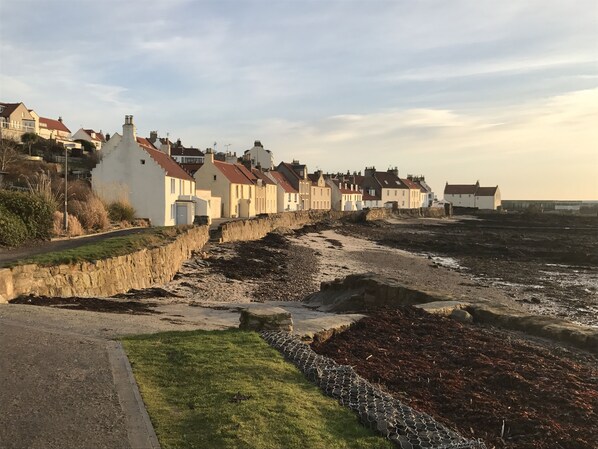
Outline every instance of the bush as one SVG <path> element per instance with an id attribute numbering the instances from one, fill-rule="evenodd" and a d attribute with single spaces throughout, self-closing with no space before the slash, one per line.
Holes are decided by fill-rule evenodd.
<path id="1" fill-rule="evenodd" d="M 95 196 L 90 196 L 87 201 L 70 201 L 68 204 L 68 213 L 75 215 L 85 230 L 101 231 L 108 228 L 110 224 L 107 211 L 101 200 Z"/>
<path id="2" fill-rule="evenodd" d="M 49 239 L 53 228 L 53 215 L 54 209 L 51 203 L 38 195 L 29 193 L 4 190 L 0 190 L 0 206 L 2 206 L 8 211 L 17 216 L 25 225 L 27 232 L 27 238 L 38 239 Z"/>
<path id="3" fill-rule="evenodd" d="M 130 222 L 134 220 L 136 212 L 132 206 L 126 202 L 122 201 L 116 201 L 108 205 L 108 212 L 110 220 L 117 222 L 126 221 Z"/>
<path id="4" fill-rule="evenodd" d="M 68 227 L 67 236 L 79 236 L 85 233 L 83 228 L 81 224 L 77 218 L 73 215 L 69 214 L 67 218 L 68 222 Z M 64 212 L 55 211 L 53 218 L 53 232 L 55 236 L 65 235 L 64 234 L 63 224 L 64 220 Z"/>
<path id="5" fill-rule="evenodd" d="M 27 229 L 23 221 L 17 216 L 9 211 L 0 204 L 0 246 L 17 246 L 24 242 L 27 239 L 28 235 Z"/>

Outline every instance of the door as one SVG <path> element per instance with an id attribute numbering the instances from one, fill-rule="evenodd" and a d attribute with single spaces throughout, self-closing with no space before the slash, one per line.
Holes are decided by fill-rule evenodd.
<path id="1" fill-rule="evenodd" d="M 184 225 L 189 224 L 188 221 L 188 209 L 186 204 L 176 204 L 176 222 L 175 220 L 176 225 Z"/>

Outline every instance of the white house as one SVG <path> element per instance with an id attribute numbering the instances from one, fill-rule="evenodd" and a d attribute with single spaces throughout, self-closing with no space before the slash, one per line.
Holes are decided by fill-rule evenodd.
<path id="1" fill-rule="evenodd" d="M 72 140 L 76 141 L 77 140 L 83 140 L 87 141 L 91 143 L 95 146 L 96 150 L 100 150 L 105 143 L 106 139 L 102 132 L 97 132 L 92 129 L 86 129 L 80 128 L 77 132 L 72 135 Z"/>
<path id="2" fill-rule="evenodd" d="M 254 167 L 259 166 L 263 169 L 270 170 L 274 168 L 273 153 L 269 150 L 265 149 L 260 141 L 256 140 L 252 148 L 244 152 L 244 158 L 250 161 L 253 168 Z"/>
<path id="3" fill-rule="evenodd" d="M 345 211 L 350 211 L 361 210 L 363 207 L 363 196 L 358 185 L 348 182 L 343 179 L 332 179 L 326 179 L 326 183 L 331 189 L 331 196 L 332 210 Z"/>
<path id="4" fill-rule="evenodd" d="M 125 116 L 122 136 L 115 134 L 109 141 L 102 159 L 92 171 L 92 188 L 101 198 L 108 202 L 121 200 L 128 201 L 135 209 L 138 217 L 149 218 L 153 226 L 169 226 L 193 223 L 195 213 L 194 200 L 196 191 L 194 179 L 166 154 L 158 150 L 146 139 L 137 137 L 133 116 Z"/>
<path id="5" fill-rule="evenodd" d="M 299 210 L 300 199 L 298 190 L 294 188 L 282 172 L 270 171 L 265 174 L 276 183 L 277 189 L 277 212 L 294 211 Z"/>
<path id="6" fill-rule="evenodd" d="M 458 185 L 446 183 L 444 191 L 444 199 L 449 202 L 455 207 L 460 207 L 484 209 L 495 210 L 501 206 L 501 200 L 499 186 L 491 187 L 481 187 L 478 180 L 474 185 Z"/>

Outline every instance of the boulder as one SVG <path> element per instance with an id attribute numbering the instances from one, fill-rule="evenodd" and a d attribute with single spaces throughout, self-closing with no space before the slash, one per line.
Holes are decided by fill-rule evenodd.
<path id="1" fill-rule="evenodd" d="M 291 313 L 279 307 L 251 306 L 241 311 L 239 328 L 245 330 L 261 331 L 264 330 L 271 330 L 293 332 L 293 325 Z"/>

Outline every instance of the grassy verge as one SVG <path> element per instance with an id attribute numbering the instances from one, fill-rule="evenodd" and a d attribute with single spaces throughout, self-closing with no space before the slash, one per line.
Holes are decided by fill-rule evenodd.
<path id="1" fill-rule="evenodd" d="M 36 264 L 44 266 L 48 266 L 62 264 L 69 264 L 86 261 L 91 261 L 109 258 L 128 254 L 146 248 L 152 248 L 161 246 L 173 240 L 179 234 L 183 232 L 183 228 L 177 227 L 169 227 L 167 228 L 148 228 L 143 230 L 138 233 L 122 236 L 114 237 L 109 237 L 102 240 L 82 245 L 75 248 L 39 254 L 0 266 L 5 267 L 28 264 Z"/>
<path id="2" fill-rule="evenodd" d="M 123 343 L 130 360 L 145 403 L 163 449 L 179 448 L 234 449 L 240 448 L 263 449 L 292 449 L 391 448 L 391 443 L 362 426 L 354 414 L 320 392 L 318 388 L 307 381 L 301 373 L 255 333 L 233 330 L 229 331 L 210 331 L 176 332 L 126 338 Z"/>

